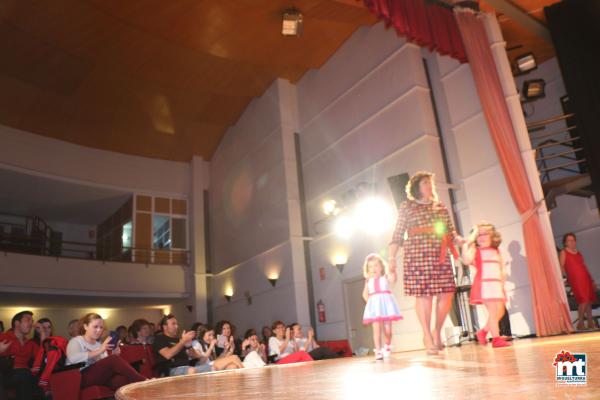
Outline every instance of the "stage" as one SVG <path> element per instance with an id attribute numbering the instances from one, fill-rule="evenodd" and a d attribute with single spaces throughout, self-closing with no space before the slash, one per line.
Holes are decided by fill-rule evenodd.
<path id="1" fill-rule="evenodd" d="M 277 366 L 159 379 L 134 384 L 121 388 L 116 397 L 120 400 L 163 399 L 264 399 L 301 398 L 305 400 L 320 399 L 365 399 L 374 400 L 378 397 L 394 399 L 409 397 L 419 399 L 520 399 L 541 398 L 546 399 L 561 398 L 600 399 L 600 364 L 600 332 L 593 332 L 543 338 L 516 340 L 513 347 L 492 350 L 491 345 L 484 347 L 471 343 L 447 349 L 438 356 L 427 356 L 424 351 L 394 353 L 390 360 L 375 362 L 372 356 L 341 359 L 283 366 Z M 561 350 L 587 354 L 587 386 L 561 386 L 556 384 L 554 359 Z"/>

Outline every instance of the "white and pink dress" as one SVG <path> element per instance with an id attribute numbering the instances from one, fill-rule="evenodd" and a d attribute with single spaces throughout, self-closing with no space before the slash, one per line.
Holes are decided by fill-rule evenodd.
<path id="1" fill-rule="evenodd" d="M 505 302 L 506 298 L 503 285 L 501 260 L 499 250 L 493 247 L 478 248 L 475 254 L 474 263 L 477 271 L 471 289 L 470 304 L 482 304 L 485 302 Z"/>
<path id="2" fill-rule="evenodd" d="M 363 324 L 370 324 L 376 322 L 395 321 L 403 319 L 395 298 L 390 289 L 390 285 L 387 278 L 384 276 L 377 278 L 369 278 L 367 281 L 368 293 L 368 297 L 363 316 Z"/>

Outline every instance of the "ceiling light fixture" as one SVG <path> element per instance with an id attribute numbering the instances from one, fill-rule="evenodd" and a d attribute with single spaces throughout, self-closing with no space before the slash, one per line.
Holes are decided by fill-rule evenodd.
<path id="1" fill-rule="evenodd" d="M 301 36 L 303 29 L 303 17 L 299 9 L 293 7 L 285 10 L 283 14 L 282 29 L 282 35 L 287 36 Z"/>

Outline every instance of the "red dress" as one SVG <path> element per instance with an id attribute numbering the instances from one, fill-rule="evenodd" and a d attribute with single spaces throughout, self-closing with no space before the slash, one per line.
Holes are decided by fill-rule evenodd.
<path id="1" fill-rule="evenodd" d="M 592 280 L 582 255 L 578 251 L 575 255 L 567 250 L 564 250 L 565 256 L 565 268 L 568 282 L 571 287 L 577 303 L 580 304 L 592 302 L 596 302 L 597 298 Z"/>

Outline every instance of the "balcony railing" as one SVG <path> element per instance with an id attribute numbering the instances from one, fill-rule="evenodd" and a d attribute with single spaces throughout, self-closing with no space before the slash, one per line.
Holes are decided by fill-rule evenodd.
<path id="1" fill-rule="evenodd" d="M 2 213 L 0 217 L 0 251 L 30 254 L 62 258 L 70 258 L 91 260 L 129 262 L 148 264 L 161 264 L 190 265 L 190 251 L 184 250 L 163 248 L 159 249 L 136 247 L 121 247 L 117 251 L 109 252 L 103 251 L 98 253 L 97 243 L 91 243 L 62 240 L 41 218 Z"/>

